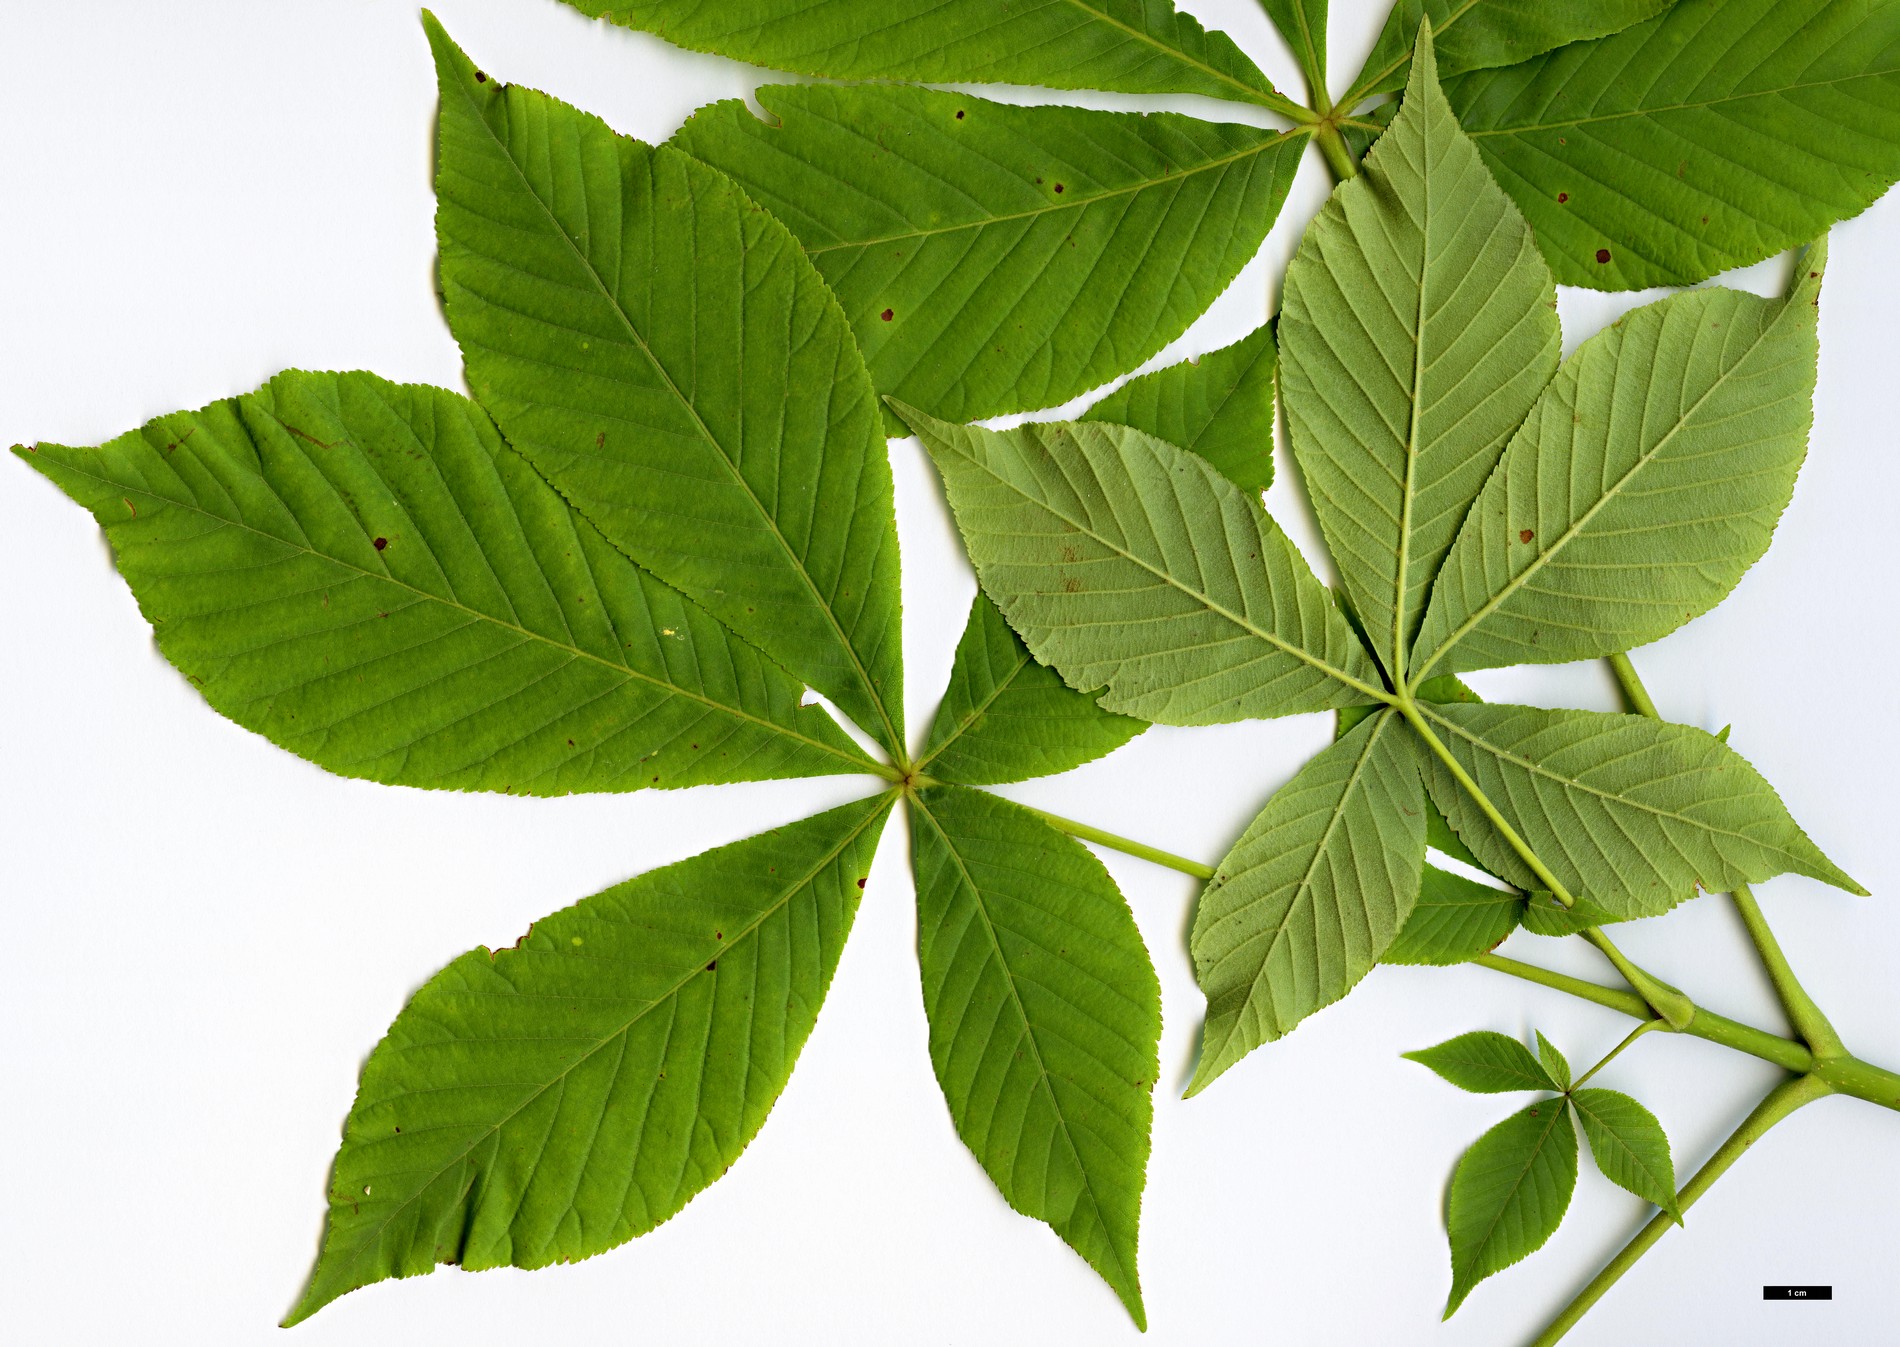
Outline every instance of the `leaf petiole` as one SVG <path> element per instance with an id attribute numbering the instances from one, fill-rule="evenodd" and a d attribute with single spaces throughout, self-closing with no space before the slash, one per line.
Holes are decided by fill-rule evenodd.
<path id="1" fill-rule="evenodd" d="M 1217 873 L 1214 868 L 1178 855 L 1030 806 L 1022 806 L 1057 830 L 1080 840 L 1095 843 L 1151 862 L 1203 880 L 1213 879 Z"/>
<path id="2" fill-rule="evenodd" d="M 1571 1087 L 1573 1091 L 1580 1088 L 1638 1039 L 1652 1030 L 1663 1026 L 1665 1022 L 1657 1019 L 1649 1019 L 1640 1024 L 1594 1065 L 1577 1078 Z"/>

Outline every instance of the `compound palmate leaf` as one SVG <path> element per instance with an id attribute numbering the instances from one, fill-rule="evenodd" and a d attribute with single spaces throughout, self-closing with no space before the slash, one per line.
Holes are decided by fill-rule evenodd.
<path id="1" fill-rule="evenodd" d="M 1806 452 L 1817 366 L 1817 306 L 1825 248 L 1808 249 L 1787 298 L 1771 300 L 1719 287 L 1682 293 L 1634 311 L 1578 347 L 1540 398 L 1472 507 L 1437 579 L 1412 665 L 1418 675 L 1526 663 L 1553 663 L 1617 653 L 1659 638 L 1719 603 L 1767 548 Z"/>
<path id="2" fill-rule="evenodd" d="M 1605 38 L 1566 46 L 1518 65 L 1466 75 L 1446 87 L 1454 108 L 1502 183 L 1527 215 L 1560 282 L 1611 290 L 1691 283 L 1810 240 L 1878 198 L 1900 175 L 1900 5 L 1890 0 L 1681 0 L 1652 20 Z"/>
<path id="3" fill-rule="evenodd" d="M 1137 115 L 1058 106 L 1020 107 L 957 94 L 902 87 L 767 85 L 756 94 L 768 123 L 734 100 L 701 109 L 673 138 L 678 147 L 725 172 L 789 226 L 838 296 L 879 390 L 954 421 L 1058 404 L 1129 371 L 1182 333 L 1256 252 L 1288 192 L 1306 137 L 1170 114 Z"/>
<path id="4" fill-rule="evenodd" d="M 958 1131 L 1014 1208 L 1049 1225 L 1105 1278 L 1140 1326 L 1147 1327 L 1136 1268 L 1137 1225 L 1147 1159 L 1160 1030 L 1159 986 L 1131 914 L 1106 870 L 1087 850 L 1014 803 L 961 787 L 939 786 L 920 791 L 911 802 L 920 955 L 932 1061 Z"/>
<path id="5" fill-rule="evenodd" d="M 1252 495 L 1222 476 L 1205 460 L 1128 426 L 1088 423 L 1032 423 L 1004 432 L 949 424 L 899 406 L 936 462 L 979 580 L 1032 651 L 1078 689 L 1107 688 L 1102 706 L 1163 724 L 1204 724 L 1332 709 L 1377 696 L 1377 672 L 1327 591 Z"/>
<path id="6" fill-rule="evenodd" d="M 96 449 L 43 444 L 21 456 L 95 514 L 165 654 L 221 713 L 334 772 L 395 784 L 553 794 L 865 770 L 869 763 L 820 708 L 800 708 L 802 685 L 687 599 L 625 559 L 505 444 L 479 406 L 445 390 L 389 383 L 369 374 L 286 372 L 253 394 L 157 419 Z"/>
<path id="7" fill-rule="evenodd" d="M 986 595 L 979 591 L 955 653 L 949 683 L 915 770 L 940 780 L 968 785 L 991 785 L 1063 772 L 1113 751 L 1146 729 L 1146 722 L 1101 709 L 1090 695 L 1070 689 L 1054 671 L 1036 661 Z"/>
<path id="8" fill-rule="evenodd" d="M 1456 760 L 1567 890 L 1622 918 L 1658 915 L 1700 890 L 1718 893 L 1792 870 L 1857 893 L 1866 892 L 1825 857 L 1788 814 L 1774 790 L 1732 749 L 1705 731 L 1639 716 L 1490 705 L 1419 703 L 1419 711 Z M 1434 757 L 1427 778 L 1433 798 L 1486 867 L 1528 890 L 1539 884 L 1445 767 Z"/>
<path id="9" fill-rule="evenodd" d="M 1273 480 L 1274 389 L 1277 364 L 1274 324 L 1268 323 L 1227 347 L 1139 376 L 1093 404 L 1077 419 L 1126 424 L 1207 459 L 1219 472 L 1247 491 L 1264 492 Z"/>
<path id="10" fill-rule="evenodd" d="M 329 1224 L 311 1282 L 287 1321 L 294 1324 L 356 1287 L 454 1262 L 469 1270 L 511 1265 L 530 1268 L 592 1256 L 655 1228 L 728 1169 L 763 1124 L 811 1029 L 850 928 L 891 796 L 830 811 L 635 878 L 542 920 L 513 948 L 465 953 L 419 989 L 368 1060 L 331 1178 Z"/>
<path id="11" fill-rule="evenodd" d="M 1287 1033 L 1304 1017 L 1343 996 L 1377 963 L 1414 907 L 1425 848 L 1424 805 L 1414 741 L 1394 710 L 1371 717 L 1317 755 L 1277 792 L 1220 864 L 1200 900 L 1189 939 L 1198 981 L 1209 1001 L 1200 1059 L 1187 1093 L 1196 1094 L 1253 1048 Z"/>
<path id="12" fill-rule="evenodd" d="M 1191 93 L 1289 110 L 1292 106 L 1223 32 L 1207 30 L 1168 0 L 877 0 L 641 0 L 566 0 L 584 13 L 651 32 L 681 46 L 797 73 L 843 79 L 894 79 L 941 83 L 995 82 L 1140 93 Z"/>
<path id="13" fill-rule="evenodd" d="M 463 350 L 471 386 L 514 445 L 621 550 L 688 594 L 833 701 L 893 753 L 902 747 L 897 541 L 878 403 L 843 315 L 791 235 L 722 175 L 678 152 L 619 137 L 600 121 L 546 96 L 488 79 L 428 20 L 442 86 L 437 177 L 440 272 L 450 326 Z"/>
<path id="14" fill-rule="evenodd" d="M 1560 342 L 1553 284 L 1522 216 L 1497 186 L 1451 114 L 1435 79 L 1430 31 L 1424 30 L 1400 114 L 1367 157 L 1364 173 L 1342 184 L 1308 228 L 1288 272 L 1280 332 L 1283 389 L 1291 441 L 1330 551 L 1373 648 L 1391 673 L 1399 673 L 1433 579 L 1473 499 L 1557 365 Z"/>
<path id="15" fill-rule="evenodd" d="M 1564 1099 L 1555 1096 L 1533 1104 L 1494 1127 L 1469 1148 L 1454 1170 L 1448 1200 L 1447 1221 L 1454 1282 L 1443 1317 L 1449 1318 L 1479 1281 L 1513 1264 L 1540 1248 L 1558 1227 L 1574 1192 L 1578 1157 L 1577 1137 Z"/>

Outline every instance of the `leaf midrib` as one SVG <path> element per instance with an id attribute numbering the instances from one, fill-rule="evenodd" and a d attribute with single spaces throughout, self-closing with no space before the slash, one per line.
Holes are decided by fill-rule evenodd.
<path id="1" fill-rule="evenodd" d="M 225 527 L 236 528 L 372 581 L 385 583 L 410 592 L 427 602 L 438 604 L 581 659 L 593 661 L 629 681 L 642 682 L 785 737 L 810 745 L 857 767 L 875 770 L 876 764 L 738 708 L 582 649 L 436 594 L 384 572 L 373 571 L 300 543 L 294 543 L 244 521 L 226 518 L 195 503 L 188 503 L 152 490 L 120 483 L 70 462 L 65 469 L 117 490 L 148 497 L 164 506 L 189 511 Z"/>
<path id="2" fill-rule="evenodd" d="M 507 144 L 500 139 L 464 79 L 457 80 L 467 106 L 516 175 L 526 193 L 542 211 L 555 235 L 563 241 L 645 358 L 715 454 L 806 587 L 818 609 L 832 629 L 861 687 L 884 725 L 888 749 L 901 754 L 902 743 L 885 703 L 855 648 L 803 562 L 721 444 L 654 352 L 603 278 L 536 189 Z M 652 151 L 656 159 L 664 147 L 655 147 Z"/>
<path id="3" fill-rule="evenodd" d="M 1013 683 L 1033 657 L 1024 651 L 1015 655 L 1015 662 L 1007 674 L 995 682 L 990 691 L 964 716 L 960 719 L 953 730 L 933 749 L 915 763 L 914 770 L 920 773 L 974 725 Z"/>
<path id="4" fill-rule="evenodd" d="M 1370 91 L 1411 60 L 1413 53 L 1408 45 L 1401 56 L 1392 61 L 1375 75 L 1361 79 L 1356 87 L 1341 102 L 1340 106 L 1355 105 L 1371 95 Z M 1467 0 L 1457 10 L 1447 15 L 1443 24 L 1434 26 L 1434 41 L 1455 25 L 1460 18 L 1478 4 L 1481 0 Z"/>
<path id="5" fill-rule="evenodd" d="M 420 1199 L 431 1186 L 549 1090 L 565 1081 L 575 1070 L 610 1043 L 625 1036 L 643 1018 L 676 996 L 691 980 L 707 971 L 697 964 L 671 986 L 655 996 L 617 1028 L 603 1036 L 552 1077 L 538 1085 L 509 1112 L 479 1134 L 448 1163 L 434 1170 L 431 1176 L 368 1233 L 342 1264 L 340 1270 L 348 1270 L 377 1242 L 394 1219 Z M 722 954 L 738 947 L 783 908 L 888 810 L 888 803 L 872 811 L 799 879 L 789 882 L 772 905 L 761 911 L 729 941 L 721 943 Z M 491 952 L 491 964 L 498 954 L 512 951 Z"/>
<path id="6" fill-rule="evenodd" d="M 933 228 L 916 229 L 875 238 L 855 239 L 804 248 L 806 254 L 814 256 L 836 251 L 862 249 L 915 239 L 939 237 L 963 231 L 981 229 L 1014 221 L 1039 218 L 1061 212 L 1082 210 L 1105 201 L 1183 182 L 1198 174 L 1213 171 L 1280 147 L 1294 137 L 1307 134 L 1304 130 L 1282 131 L 1258 144 L 1159 178 L 1147 178 L 1123 187 L 1110 188 L 1058 202 L 1053 200 L 1035 208 L 1004 214 L 985 215 L 981 218 Z"/>

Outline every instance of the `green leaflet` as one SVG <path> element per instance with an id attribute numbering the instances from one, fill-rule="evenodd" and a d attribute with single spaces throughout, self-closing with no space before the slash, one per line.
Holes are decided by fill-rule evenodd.
<path id="1" fill-rule="evenodd" d="M 432 19 L 426 20 L 442 83 L 437 175 L 440 272 L 450 325 L 465 355 L 470 385 L 522 453 L 622 551 L 687 593 L 837 704 L 894 754 L 902 745 L 897 538 L 877 401 L 842 314 L 788 232 L 722 176 L 672 149 L 648 147 L 549 97 L 482 78 Z"/>
<path id="2" fill-rule="evenodd" d="M 892 796 L 842 807 L 635 878 L 542 920 L 513 948 L 465 953 L 419 989 L 368 1061 L 331 1178 L 329 1223 L 317 1268 L 287 1323 L 296 1323 L 355 1287 L 456 1262 L 470 1270 L 509 1265 L 531 1268 L 588 1257 L 655 1228 L 726 1171 L 756 1133 L 789 1076 L 832 978 Z"/>
<path id="3" fill-rule="evenodd" d="M 1679 1225 L 1683 1224 L 1667 1137 L 1655 1116 L 1630 1096 L 1606 1089 L 1584 1088 L 1571 1094 L 1571 1103 L 1600 1171 L 1611 1181 L 1669 1213 Z"/>
<path id="4" fill-rule="evenodd" d="M 1328 0 L 1260 0 L 1275 27 L 1289 44 L 1312 93 L 1316 98 L 1323 95 L 1326 88 L 1326 34 L 1328 15 Z"/>
<path id="5" fill-rule="evenodd" d="M 1402 89 L 1407 81 L 1413 45 L 1422 20 L 1431 19 L 1441 79 L 1468 71 L 1516 63 L 1569 43 L 1613 33 L 1650 18 L 1669 5 L 1673 0 L 1397 0 L 1359 76 L 1340 106 L 1348 111 L 1365 98 Z"/>
<path id="6" fill-rule="evenodd" d="M 1103 707 L 1165 724 L 1205 724 L 1329 709 L 1376 696 L 1377 673 L 1327 592 L 1257 501 L 1198 458 L 1130 427 L 1086 423 L 1031 423 L 1003 433 L 949 424 L 900 405 L 941 472 L 960 531 L 983 586 L 1034 654 L 1079 689 L 1105 688 Z"/>
<path id="7" fill-rule="evenodd" d="M 1396 714 L 1388 709 L 1317 754 L 1272 798 L 1222 862 L 1200 898 L 1190 938 L 1197 979 L 1209 1001 L 1201 1055 L 1187 1095 L 1196 1094 L 1253 1048 L 1287 1033 L 1303 1018 L 1345 995 L 1379 960 L 1413 909 L 1424 852 L 1424 822 L 1415 744 Z"/>
<path id="8" fill-rule="evenodd" d="M 1562 1089 L 1543 1063 L 1518 1041 L 1493 1031 L 1473 1031 L 1429 1048 L 1401 1054 L 1407 1059 L 1421 1063 L 1457 1088 L 1476 1093 L 1497 1093 L 1527 1090 L 1558 1090 Z"/>
<path id="9" fill-rule="evenodd" d="M 1558 1090 L 1567 1092 L 1571 1088 L 1572 1078 L 1571 1069 L 1565 1057 L 1539 1030 L 1536 1035 L 1539 1062 Z"/>
<path id="10" fill-rule="evenodd" d="M 1718 892 L 1792 870 L 1859 894 L 1865 892 L 1826 858 L 1794 822 L 1770 786 L 1736 752 L 1701 730 L 1638 716 L 1506 706 L 1420 704 L 1419 709 L 1439 739 L 1568 890 L 1621 917 L 1656 916 L 1700 890 Z M 1431 759 L 1427 779 L 1433 798 L 1485 866 L 1526 890 L 1538 884 L 1437 758 Z"/>
<path id="11" fill-rule="evenodd" d="M 984 793 L 943 785 L 914 795 L 912 840 L 918 902 L 919 948 L 933 1065 L 960 1134 L 1015 1210 L 1049 1223 L 1116 1291 L 1139 1327 L 1146 1328 L 1136 1266 L 1137 1225 L 1149 1146 L 1153 1089 L 1159 1073 L 1160 987 L 1130 912 L 1107 872 L 1089 852 L 1021 807 Z"/>
<path id="12" fill-rule="evenodd" d="M 250 395 L 159 418 L 96 449 L 41 445 L 20 455 L 96 516 L 165 654 L 218 710 L 275 743 L 340 774 L 405 785 L 546 795 L 869 770 L 869 761 L 819 708 L 801 709 L 802 686 L 688 600 L 624 558 L 505 445 L 480 407 L 445 390 L 391 384 L 372 375 L 287 372 Z"/>
<path id="13" fill-rule="evenodd" d="M 989 785 L 1060 773 L 1110 753 L 1146 729 L 1146 722 L 1102 710 L 1091 697 L 1068 687 L 1055 672 L 1037 662 L 991 602 L 980 590 L 957 648 L 946 692 L 915 770 L 943 781 L 974 785 Z"/>
<path id="14" fill-rule="evenodd" d="M 1206 30 L 1167 0 L 1019 0 L 1003 6 L 992 0 L 886 0 L 870 10 L 859 0 L 567 0 L 582 12 L 656 34 L 678 45 L 801 74 L 841 79 L 891 79 L 938 83 L 994 82 L 1141 93 L 1189 93 L 1290 110 L 1292 106 L 1223 32 Z"/>
<path id="15" fill-rule="evenodd" d="M 1574 895 L 1575 905 L 1566 909 L 1547 892 L 1525 894 L 1521 899 L 1520 925 L 1534 935 L 1553 937 L 1572 935 L 1592 926 L 1601 926 L 1625 920 L 1623 916 L 1602 909 L 1586 897 Z"/>
<path id="16" fill-rule="evenodd" d="M 1464 962 L 1493 949 L 1518 926 L 1524 901 L 1519 894 L 1494 888 L 1426 864 L 1422 868 L 1419 892 L 1414 908 L 1380 961 L 1388 964 L 1445 966 Z M 1435 845 L 1428 819 L 1427 844 Z M 1433 816 L 1438 816 L 1436 808 L 1427 804 Z"/>
<path id="17" fill-rule="evenodd" d="M 1567 46 L 1516 66 L 1467 76 L 1447 88 L 1452 104 L 1501 182 L 1527 214 L 1559 282 L 1609 290 L 1690 283 L 1807 241 L 1876 200 L 1900 174 L 1900 7 L 1889 0 L 1681 0 L 1656 19 L 1595 41 Z"/>
<path id="18" fill-rule="evenodd" d="M 1201 456 L 1243 490 L 1264 492 L 1273 480 L 1274 386 L 1277 364 L 1273 323 L 1267 323 L 1232 345 L 1135 378 L 1089 407 L 1078 420 L 1128 425 Z"/>
<path id="19" fill-rule="evenodd" d="M 700 110 L 676 134 L 673 144 L 728 174 L 791 229 L 840 299 L 879 391 L 958 421 L 1059 404 L 1135 367 L 1187 329 L 1253 256 L 1281 207 L 1305 145 L 1305 136 L 1163 114 L 1137 115 L 1058 106 L 1019 107 L 959 94 L 891 86 L 766 85 L 756 92 L 768 123 L 734 99 Z"/>
<path id="20" fill-rule="evenodd" d="M 1287 273 L 1280 332 L 1283 386 L 1292 447 L 1347 593 L 1388 673 L 1399 674 L 1438 567 L 1497 458 L 1557 366 L 1560 342 L 1553 284 L 1523 218 L 1493 181 L 1455 121 L 1437 86 L 1427 29 L 1400 113 L 1367 157 L 1364 173 L 1341 184 L 1309 227 Z"/>
<path id="21" fill-rule="evenodd" d="M 1452 1258 L 1453 1285 L 1443 1317 L 1449 1318 L 1479 1281 L 1519 1261 L 1544 1244 L 1560 1223 L 1575 1187 L 1578 1154 L 1577 1141 L 1563 1098 L 1551 1098 L 1533 1104 L 1486 1132 L 1459 1160 L 1450 1187 L 1447 1222 Z"/>
<path id="22" fill-rule="evenodd" d="M 1420 674 L 1526 663 L 1562 662 L 1623 651 L 1659 638 L 1718 604 L 1766 549 L 1806 453 L 1817 364 L 1816 309 L 1825 249 L 1819 245 L 1809 253 L 1788 296 L 1774 301 L 1719 287 L 1682 293 L 1634 311 L 1581 345 L 1547 388 L 1481 492 L 1440 572 L 1412 662 Z"/>

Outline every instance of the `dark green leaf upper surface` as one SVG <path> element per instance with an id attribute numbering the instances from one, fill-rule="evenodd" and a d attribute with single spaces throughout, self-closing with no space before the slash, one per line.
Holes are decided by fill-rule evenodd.
<path id="1" fill-rule="evenodd" d="M 898 564 L 891 484 L 876 397 L 842 313 L 790 234 L 722 175 L 678 152 L 619 137 L 598 120 L 546 96 L 482 77 L 430 19 L 442 87 L 437 178 L 440 272 L 450 325 L 465 354 L 469 382 L 519 450 L 621 550 L 688 594 L 841 707 L 893 753 L 902 747 Z"/>
<path id="2" fill-rule="evenodd" d="M 1377 672 L 1328 593 L 1251 493 L 1243 492 L 1204 460 L 1130 427 L 1089 423 L 1031 423 L 1003 433 L 941 422 L 902 408 L 941 472 L 967 549 L 987 592 L 1033 652 L 1078 689 L 1107 688 L 1102 706 L 1164 724 L 1205 724 L 1334 708 L 1376 695 Z"/>
<path id="3" fill-rule="evenodd" d="M 1545 1067 L 1521 1042 L 1494 1031 L 1473 1031 L 1429 1048 L 1401 1054 L 1408 1059 L 1421 1063 L 1458 1088 L 1476 1093 L 1496 1093 L 1526 1090 L 1557 1090 L 1561 1088 Z"/>
<path id="4" fill-rule="evenodd" d="M 1121 388 L 1090 406 L 1079 420 L 1126 424 L 1207 459 L 1216 469 L 1246 491 L 1265 491 L 1273 480 L 1274 390 L 1277 362 L 1274 328 L 1269 322 L 1230 346 L 1132 379 Z"/>
<path id="5" fill-rule="evenodd" d="M 1806 452 L 1817 366 L 1816 311 L 1824 249 L 1807 254 L 1798 280 L 1785 300 L 1717 288 L 1685 292 L 1632 312 L 1579 347 L 1545 390 L 1476 501 L 1438 576 L 1412 664 L 1418 673 L 1573 660 L 1620 652 L 1659 638 L 1719 603 L 1767 548 Z"/>
<path id="6" fill-rule="evenodd" d="M 1560 342 L 1553 283 L 1522 216 L 1498 187 L 1454 119 L 1437 85 L 1426 35 L 1400 113 L 1366 158 L 1364 173 L 1341 184 L 1308 228 L 1288 271 L 1279 331 L 1290 442 L 1348 596 L 1387 672 L 1399 673 L 1438 568 L 1499 455 L 1557 366 Z"/>
<path id="7" fill-rule="evenodd" d="M 801 708 L 802 685 L 683 596 L 626 560 L 511 450 L 478 406 L 444 390 L 388 383 L 372 375 L 289 372 L 251 395 L 160 418 L 95 450 L 43 445 L 21 456 L 97 516 L 165 654 L 224 715 L 332 771 L 394 784 L 553 794 L 861 771 L 870 764 L 820 708 Z"/>
<path id="8" fill-rule="evenodd" d="M 1539 1060 L 1557 1089 L 1568 1091 L 1572 1081 L 1571 1069 L 1566 1058 L 1540 1030 L 1536 1035 Z"/>
<path id="9" fill-rule="evenodd" d="M 1207 30 L 1166 0 L 879 0 L 717 0 L 567 0 L 582 12 L 655 33 L 679 45 L 802 74 L 844 79 L 896 79 L 938 83 L 996 82 L 1141 93 L 1190 93 L 1281 108 L 1288 103 L 1224 33 Z"/>
<path id="10" fill-rule="evenodd" d="M 1599 1169 L 1611 1181 L 1671 1214 L 1680 1225 L 1682 1221 L 1668 1140 L 1657 1118 L 1629 1095 L 1604 1089 L 1586 1088 L 1573 1092 L 1572 1104 Z"/>
<path id="11" fill-rule="evenodd" d="M 952 786 L 927 788 L 914 798 L 912 839 L 918 903 L 919 946 L 932 1061 L 959 1133 L 1016 1210 L 1047 1222 L 1105 1278 L 1141 1327 L 1146 1327 L 1136 1267 L 1137 1227 L 1148 1153 L 1160 1026 L 1159 984 L 1127 905 L 1099 860 L 1023 808 L 985 793 Z"/>
<path id="12" fill-rule="evenodd" d="M 1417 896 L 1424 851 L 1423 797 L 1412 738 L 1396 713 L 1387 709 L 1319 753 L 1275 794 L 1219 866 L 1199 901 L 1190 940 L 1198 981 L 1209 1002 L 1200 1060 L 1188 1092 L 1195 1094 L 1256 1046 L 1286 1034 L 1304 1017 L 1344 995 L 1376 964 L 1403 924 Z"/>
<path id="13" fill-rule="evenodd" d="M 1526 1108 L 1485 1133 L 1460 1159 L 1450 1186 L 1447 1221 L 1452 1257 L 1453 1285 L 1444 1315 L 1448 1318 L 1481 1280 L 1517 1262 L 1544 1244 L 1560 1223 L 1575 1188 L 1578 1153 L 1577 1138 L 1563 1098 L 1549 1098 Z"/>
<path id="14" fill-rule="evenodd" d="M 1865 892 L 1814 847 L 1761 776 L 1733 750 L 1704 731 L 1640 716 L 1547 710 L 1518 706 L 1419 704 L 1440 741 L 1570 892 L 1622 917 L 1656 916 L 1700 890 L 1718 892 L 1792 870 L 1855 892 Z M 1427 778 L 1433 797 L 1485 866 L 1528 891 L 1539 883 L 1435 757 Z"/>
<path id="15" fill-rule="evenodd" d="M 1367 97 L 1402 89 L 1407 81 L 1412 50 L 1422 19 L 1431 18 L 1441 79 L 1476 69 L 1514 64 L 1566 44 L 1613 33 L 1654 16 L 1673 0 L 1397 0 L 1362 70 L 1341 106 L 1348 107 Z"/>
<path id="16" fill-rule="evenodd" d="M 891 796 L 839 808 L 635 878 L 542 920 L 513 948 L 465 953 L 418 990 L 369 1059 L 331 1177 L 329 1223 L 316 1270 L 289 1322 L 299 1321 L 353 1288 L 455 1262 L 470 1270 L 509 1265 L 531 1268 L 588 1257 L 655 1228 L 728 1169 L 763 1124 L 809 1034 L 849 930 Z"/>
<path id="17" fill-rule="evenodd" d="M 1494 948 L 1519 926 L 1524 905 L 1521 895 L 1485 885 L 1426 863 L 1422 869 L 1417 903 L 1382 959 L 1382 963 L 1443 966 L 1465 962 Z"/>
<path id="18" fill-rule="evenodd" d="M 1502 184 L 1528 216 L 1560 282 L 1607 290 L 1690 283 L 1810 240 L 1877 199 L 1900 174 L 1900 6 L 1888 0 L 1681 0 L 1656 18 L 1608 37 L 1564 47 L 1521 64 L 1465 76 L 1446 92 Z"/>
<path id="19" fill-rule="evenodd" d="M 1054 671 L 1038 663 L 990 601 L 979 591 L 956 651 L 949 682 L 916 769 L 940 780 L 971 785 L 990 785 L 1063 772 L 1113 751 L 1146 729 L 1144 721 L 1102 710 L 1090 695 L 1072 690 Z"/>
<path id="20" fill-rule="evenodd" d="M 727 173 L 793 231 L 842 303 L 878 389 L 947 419 L 962 420 L 1059 404 L 1137 366 L 1187 329 L 1255 253 L 1285 198 L 1306 137 L 1170 114 L 1135 115 L 1057 106 L 1017 107 L 960 94 L 901 87 L 767 85 L 756 96 L 773 121 L 761 121 L 736 99 L 703 109 L 684 125 L 672 143 Z"/>
<path id="21" fill-rule="evenodd" d="M 1260 0 L 1276 28 L 1289 44 L 1311 91 L 1320 91 L 1326 88 L 1328 0 Z"/>

